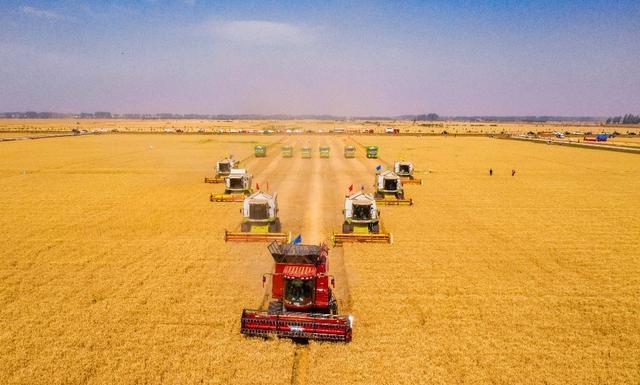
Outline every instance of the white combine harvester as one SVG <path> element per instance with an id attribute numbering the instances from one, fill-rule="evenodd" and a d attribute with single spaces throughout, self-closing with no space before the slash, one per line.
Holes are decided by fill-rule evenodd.
<path id="1" fill-rule="evenodd" d="M 412 199 L 406 199 L 404 193 L 402 182 L 399 176 L 391 171 L 387 170 L 385 171 L 376 173 L 375 188 L 376 189 L 375 196 L 376 201 L 378 204 L 389 205 L 413 205 Z"/>
<path id="2" fill-rule="evenodd" d="M 418 184 L 422 185 L 422 179 L 416 178 L 413 176 L 414 171 L 414 167 L 412 162 L 408 161 L 394 161 L 394 170 L 395 174 L 399 176 L 403 184 Z"/>
<path id="3" fill-rule="evenodd" d="M 380 213 L 377 207 L 376 200 L 371 194 L 367 194 L 363 192 L 358 192 L 345 197 L 344 209 L 343 210 L 344 220 L 341 233 L 334 233 L 332 238 L 334 245 L 339 245 L 345 242 L 367 242 L 388 243 L 392 243 L 392 237 L 390 233 L 380 233 Z"/>
<path id="4" fill-rule="evenodd" d="M 211 183 L 215 184 L 220 183 L 224 183 L 226 177 L 230 174 L 231 170 L 237 168 L 239 162 L 231 157 L 229 157 L 216 162 L 215 175 L 213 178 L 205 177 L 205 183 Z"/>
<path id="5" fill-rule="evenodd" d="M 239 202 L 244 201 L 245 196 L 250 195 L 252 192 L 251 186 L 252 182 L 252 175 L 248 173 L 245 169 L 231 169 L 229 175 L 225 179 L 225 189 L 224 194 L 211 194 L 210 200 L 214 202 Z"/>
<path id="6" fill-rule="evenodd" d="M 257 191 L 244 199 L 241 211 L 242 215 L 241 232 L 233 232 L 225 231 L 225 241 L 270 241 L 277 240 L 281 242 L 288 242 L 290 237 L 286 234 L 281 232 L 281 224 L 278 216 L 277 193 L 271 194 L 261 191 Z"/>

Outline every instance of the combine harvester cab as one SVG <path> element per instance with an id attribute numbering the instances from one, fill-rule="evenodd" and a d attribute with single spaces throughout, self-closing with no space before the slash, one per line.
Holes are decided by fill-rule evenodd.
<path id="1" fill-rule="evenodd" d="M 356 150 L 354 146 L 350 145 L 348 145 L 344 147 L 344 157 L 347 158 L 355 158 L 356 154 Z"/>
<path id="2" fill-rule="evenodd" d="M 256 158 L 261 157 L 266 157 L 267 155 L 267 150 L 266 146 L 262 145 L 256 145 L 254 148 L 254 155 Z"/>
<path id="3" fill-rule="evenodd" d="M 307 146 L 306 146 L 301 149 L 301 158 L 304 159 L 308 159 L 312 158 L 312 151 L 311 147 Z"/>
<path id="4" fill-rule="evenodd" d="M 320 146 L 319 149 L 319 157 L 322 158 L 329 158 L 330 156 L 330 147 L 328 146 Z"/>
<path id="5" fill-rule="evenodd" d="M 252 193 L 251 185 L 252 181 L 252 175 L 247 173 L 246 169 L 231 169 L 230 174 L 225 179 L 225 189 L 224 194 L 211 194 L 210 201 L 215 202 L 242 202 L 246 196 Z"/>
<path id="6" fill-rule="evenodd" d="M 281 232 L 281 224 L 278 216 L 277 193 L 272 195 L 262 191 L 258 191 L 244 199 L 243 206 L 241 212 L 243 217 L 240 232 L 230 232 L 225 230 L 224 241 L 270 241 L 277 240 L 283 242 L 288 242 L 291 237 L 287 234 Z"/>
<path id="7" fill-rule="evenodd" d="M 412 198 L 405 198 L 402 182 L 399 176 L 392 171 L 386 170 L 387 171 L 377 173 L 375 185 L 376 190 L 375 197 L 377 204 L 382 205 L 412 205 L 413 203 Z"/>
<path id="8" fill-rule="evenodd" d="M 395 174 L 399 176 L 401 180 L 404 185 L 409 184 L 417 184 L 422 185 L 422 179 L 416 178 L 413 176 L 414 168 L 412 162 L 408 161 L 394 161 L 394 170 Z"/>
<path id="9" fill-rule="evenodd" d="M 367 158 L 377 159 L 379 150 L 378 146 L 367 146 L 366 148 L 366 152 Z"/>
<path id="10" fill-rule="evenodd" d="M 282 157 L 285 158 L 292 158 L 293 156 L 293 147 L 290 145 L 286 145 L 282 147 Z"/>
<path id="11" fill-rule="evenodd" d="M 338 315 L 338 306 L 333 292 L 334 278 L 327 274 L 328 264 L 328 247 L 324 245 L 303 245 L 274 242 L 267 246 L 275 262 L 274 273 L 263 275 L 263 285 L 266 281 L 266 275 L 271 276 L 272 299 L 267 310 L 243 310 L 241 320 L 241 333 L 251 336 L 259 336 L 263 337 L 274 336 L 297 339 L 310 339 L 349 342 L 352 337 L 352 318 L 346 315 Z"/>
<path id="12" fill-rule="evenodd" d="M 346 197 L 343 212 L 344 216 L 344 220 L 341 233 L 333 233 L 332 240 L 335 246 L 340 245 L 346 242 L 392 243 L 392 235 L 389 233 L 380 233 L 380 214 L 375 199 L 371 194 L 367 194 L 363 192 L 358 192 Z"/>
<path id="13" fill-rule="evenodd" d="M 231 169 L 237 168 L 239 162 L 233 158 L 229 157 L 216 162 L 215 177 L 211 178 L 207 177 L 204 178 L 205 183 L 214 183 L 212 184 L 224 183 L 225 179 L 230 173 Z"/>

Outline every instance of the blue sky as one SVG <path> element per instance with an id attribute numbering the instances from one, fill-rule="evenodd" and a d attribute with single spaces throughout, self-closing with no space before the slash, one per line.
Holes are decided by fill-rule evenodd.
<path id="1" fill-rule="evenodd" d="M 607 2 L 593 1 L 480 2 L 472 1 L 386 2 L 233 2 L 194 0 L 103 1 L 66 1 L 2 1 L 0 5 L 0 111 L 91 111 L 134 112 L 380 115 L 434 112 L 444 115 L 586 115 L 603 116 L 640 111 L 640 1 Z"/>

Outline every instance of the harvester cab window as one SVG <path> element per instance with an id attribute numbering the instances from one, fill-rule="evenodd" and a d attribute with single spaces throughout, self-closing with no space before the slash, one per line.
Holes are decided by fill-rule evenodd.
<path id="1" fill-rule="evenodd" d="M 395 179 L 384 179 L 384 190 L 390 191 L 394 191 L 397 190 L 397 180 Z"/>
<path id="2" fill-rule="evenodd" d="M 353 207 L 353 219 L 360 220 L 367 220 L 371 219 L 371 205 L 367 204 L 366 205 L 358 204 L 354 204 Z"/>
<path id="3" fill-rule="evenodd" d="M 219 163 L 219 171 L 222 172 L 229 172 L 230 170 L 230 164 L 227 162 L 223 162 Z"/>
<path id="4" fill-rule="evenodd" d="M 407 175 L 410 171 L 410 166 L 407 164 L 400 164 L 399 167 L 399 172 L 403 173 L 407 173 Z"/>
<path id="5" fill-rule="evenodd" d="M 269 215 L 268 214 L 268 206 L 267 202 L 255 202 L 249 204 L 249 218 L 252 219 L 268 219 Z"/>
<path id="6" fill-rule="evenodd" d="M 308 306 L 313 304 L 314 282 L 310 279 L 306 280 L 295 278 L 285 280 L 285 294 L 284 299 L 285 303 L 296 306 Z"/>
<path id="7" fill-rule="evenodd" d="M 229 187 L 235 189 L 239 189 L 243 188 L 243 183 L 242 178 L 230 178 L 229 181 Z"/>

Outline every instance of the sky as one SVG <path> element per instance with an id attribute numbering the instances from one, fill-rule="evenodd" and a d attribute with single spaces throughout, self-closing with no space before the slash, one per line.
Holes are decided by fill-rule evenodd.
<path id="1" fill-rule="evenodd" d="M 315 1 L 269 2 L 184 0 L 96 1 L 5 1 L 0 2 L 0 111 L 110 112 L 119 113 L 285 114 L 330 114 L 344 116 L 388 116 L 434 112 L 444 116 L 508 115 L 607 116 L 640 112 L 640 1 L 484 1 L 321 2 Z"/>

